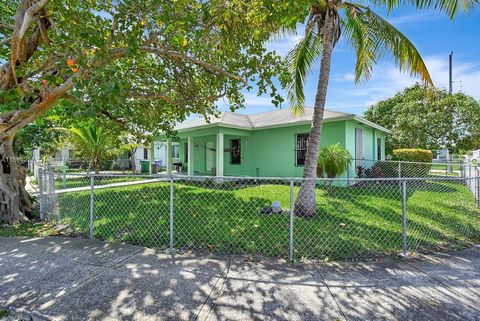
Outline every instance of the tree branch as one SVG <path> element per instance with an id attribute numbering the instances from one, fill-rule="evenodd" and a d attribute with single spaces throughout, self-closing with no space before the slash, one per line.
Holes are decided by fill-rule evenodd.
<path id="1" fill-rule="evenodd" d="M 73 79 L 79 76 L 76 74 L 69 78 L 62 84 L 51 89 L 48 86 L 48 84 L 43 85 L 43 90 L 37 98 L 32 104 L 29 109 L 13 111 L 6 113 L 0 116 L 5 121 L 0 124 L 0 139 L 4 139 L 6 137 L 14 136 L 17 131 L 36 119 L 48 110 L 74 86 Z"/>
<path id="2" fill-rule="evenodd" d="M 229 72 L 219 67 L 192 56 L 172 50 L 165 49 L 157 47 L 141 46 L 138 49 L 144 52 L 155 54 L 163 57 L 167 57 L 175 60 L 179 60 L 188 62 L 196 65 L 215 75 L 225 77 L 242 82 L 245 85 L 247 85 L 247 81 L 242 77 Z M 111 59 L 118 59 L 123 57 L 127 54 L 128 50 L 127 48 L 118 48 L 112 50 L 111 55 Z"/>
<path id="3" fill-rule="evenodd" d="M 10 42 L 12 38 L 13 37 L 10 37 L 6 38 L 0 41 L 0 46 L 2 46 Z"/>
<path id="4" fill-rule="evenodd" d="M 15 30 L 15 27 L 12 25 L 11 25 L 4 23 L 0 22 L 0 28 L 8 29 L 9 30 L 13 30 L 11 31 Z"/>
<path id="5" fill-rule="evenodd" d="M 233 74 L 218 67 L 195 57 L 190 56 L 173 50 L 169 50 L 156 47 L 139 46 L 139 49 L 145 52 L 153 53 L 162 56 L 167 56 L 174 59 L 179 60 L 183 60 L 201 67 L 206 70 L 213 74 L 226 77 L 235 80 L 241 81 L 245 85 L 247 85 L 247 81 L 240 76 Z"/>
<path id="6" fill-rule="evenodd" d="M 225 96 L 226 94 L 226 90 L 221 92 L 221 93 L 204 97 L 188 97 L 184 99 L 179 100 L 175 100 L 171 98 L 165 94 L 152 94 L 132 93 L 130 96 L 134 98 L 149 100 L 155 100 L 157 99 L 162 100 L 172 105 L 177 106 L 181 106 L 193 103 L 197 103 L 211 101 L 215 101 Z"/>
<path id="7" fill-rule="evenodd" d="M 34 16 L 41 10 L 46 6 L 49 1 L 50 0 L 40 0 L 40 1 L 36 3 L 26 10 L 23 19 L 21 26 L 18 30 L 18 39 L 21 40 L 24 38 L 26 32 L 32 24 L 34 21 Z"/>

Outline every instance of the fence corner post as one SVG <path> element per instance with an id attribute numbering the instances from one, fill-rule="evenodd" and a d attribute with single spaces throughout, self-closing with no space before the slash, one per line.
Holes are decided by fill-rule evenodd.
<path id="1" fill-rule="evenodd" d="M 294 259 L 294 237 L 293 233 L 294 225 L 294 181 L 292 178 L 290 181 L 290 211 L 289 232 L 289 259 L 292 263 Z"/>
<path id="2" fill-rule="evenodd" d="M 407 209 L 407 182 L 404 178 L 404 180 L 402 180 L 402 244 L 403 242 L 402 250 L 402 254 L 403 258 L 408 256 L 407 234 L 407 219 L 406 215 Z"/>
<path id="3" fill-rule="evenodd" d="M 480 171 L 479 167 L 474 168 L 477 170 L 475 171 L 476 177 L 475 176 L 476 183 L 475 181 L 476 185 L 477 203 L 477 207 L 479 207 L 480 209 Z"/>
<path id="4" fill-rule="evenodd" d="M 173 255 L 175 250 L 174 247 L 174 181 L 173 176 L 170 176 L 170 202 L 169 223 L 169 253 Z"/>
<path id="5" fill-rule="evenodd" d="M 38 177 L 39 197 L 39 206 L 40 216 L 40 220 L 42 220 L 44 219 L 45 209 L 44 190 L 43 192 L 44 185 L 43 187 L 44 182 L 43 181 L 43 177 L 44 173 L 42 169 L 40 168 L 38 171 Z"/>
<path id="6" fill-rule="evenodd" d="M 92 239 L 94 238 L 94 190 L 95 178 L 95 174 L 91 174 L 90 185 L 90 208 L 89 227 L 89 238 Z"/>

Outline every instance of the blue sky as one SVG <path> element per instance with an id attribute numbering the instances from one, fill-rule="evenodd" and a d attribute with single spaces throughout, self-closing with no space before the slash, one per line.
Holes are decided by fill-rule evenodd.
<path id="1" fill-rule="evenodd" d="M 480 100 L 480 7 L 466 15 L 462 13 L 452 21 L 443 14 L 427 11 L 418 11 L 412 8 L 406 8 L 396 11 L 388 16 L 389 21 L 409 38 L 418 49 L 425 61 L 436 86 L 440 88 L 448 88 L 448 56 L 450 52 L 454 51 L 454 58 L 453 85 L 454 91 L 461 91 Z M 393 61 L 382 61 L 374 68 L 373 77 L 356 85 L 353 79 L 355 59 L 353 52 L 345 41 L 340 41 L 334 51 L 327 103 L 327 108 L 345 112 L 361 114 L 373 103 L 391 96 L 418 81 L 407 74 L 400 74 Z M 237 112 L 249 114 L 276 109 L 270 102 L 269 96 L 256 97 L 256 91 L 245 92 L 246 108 Z M 285 55 L 300 37 L 303 30 L 299 29 L 299 35 L 294 35 L 268 44 L 269 48 L 275 50 L 281 55 Z M 315 94 L 318 74 L 318 67 L 308 77 L 306 85 L 306 100 L 308 106 L 312 106 Z M 220 110 L 226 110 L 225 105 L 219 102 Z M 375 11 L 386 17 L 385 12 L 380 9 Z M 288 101 L 281 106 L 288 109 Z"/>

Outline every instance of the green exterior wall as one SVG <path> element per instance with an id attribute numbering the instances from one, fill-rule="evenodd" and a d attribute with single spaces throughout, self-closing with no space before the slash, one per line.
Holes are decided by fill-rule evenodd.
<path id="1" fill-rule="evenodd" d="M 231 147 L 231 139 L 241 139 L 241 164 L 232 164 L 230 152 L 224 152 L 224 175 L 229 176 L 292 177 L 301 177 L 303 173 L 303 166 L 295 166 L 295 159 L 296 135 L 310 132 L 310 124 L 255 130 L 244 130 L 215 126 L 207 128 L 179 132 L 178 136 L 180 160 L 186 167 L 187 162 L 185 150 L 187 142 L 187 137 L 192 137 L 194 145 L 194 169 L 195 175 L 211 175 L 212 171 L 207 171 L 206 164 L 207 143 L 211 141 L 216 151 L 216 135 L 220 132 L 224 132 L 224 149 Z M 363 128 L 363 156 L 368 159 L 375 159 L 376 153 L 376 137 L 382 138 L 382 155 L 384 159 L 384 133 L 371 127 L 349 120 L 325 122 L 322 129 L 321 148 L 331 144 L 339 143 L 347 148 L 354 157 L 355 153 L 355 128 Z M 355 170 L 355 165 L 353 162 L 348 172 L 340 177 L 353 177 Z M 214 167 L 217 157 L 213 156 Z M 156 140 L 166 139 L 164 137 L 160 137 Z"/>

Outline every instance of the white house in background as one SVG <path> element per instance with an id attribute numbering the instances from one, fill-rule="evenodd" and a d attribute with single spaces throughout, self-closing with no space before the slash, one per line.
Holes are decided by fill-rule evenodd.
<path id="1" fill-rule="evenodd" d="M 141 162 L 145 160 L 151 162 L 157 165 L 159 169 L 166 167 L 166 157 L 167 147 L 165 142 L 156 142 L 152 145 L 147 147 L 137 147 L 133 155 L 129 152 L 124 152 L 115 159 L 112 165 L 112 170 L 127 170 L 131 169 L 131 155 L 135 162 L 135 172 L 141 172 Z M 53 159 L 50 161 L 53 166 L 63 166 L 66 162 L 75 158 L 73 148 L 69 147 L 64 147 L 56 151 Z M 35 165 L 38 162 L 42 160 L 43 156 L 40 148 L 34 148 L 33 156 L 29 162 L 29 170 L 37 176 L 38 170 Z M 179 143 L 172 143 L 172 159 L 174 164 L 179 162 Z M 149 167 L 151 171 L 151 166 L 149 166 Z"/>
<path id="2" fill-rule="evenodd" d="M 134 156 L 135 162 L 135 168 L 138 173 L 141 169 L 141 161 L 147 161 L 152 162 L 158 166 L 156 167 L 160 169 L 166 167 L 167 153 L 167 142 L 154 142 L 151 146 L 147 147 L 138 147 L 135 152 Z M 179 143 L 172 143 L 172 159 L 174 164 L 179 162 Z M 153 154 L 151 153 L 153 149 Z M 149 168 L 151 169 L 151 165 Z"/>
<path id="3" fill-rule="evenodd" d="M 432 151 L 433 155 L 433 162 L 447 162 L 451 160 L 451 156 L 448 149 L 444 148 L 445 149 L 434 150 Z"/>
<path id="4" fill-rule="evenodd" d="M 479 149 L 472 151 L 472 156 L 469 158 L 470 162 L 478 162 L 476 163 L 480 162 L 480 149 Z"/>

